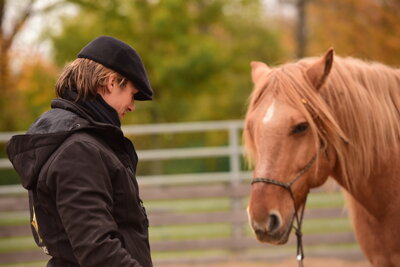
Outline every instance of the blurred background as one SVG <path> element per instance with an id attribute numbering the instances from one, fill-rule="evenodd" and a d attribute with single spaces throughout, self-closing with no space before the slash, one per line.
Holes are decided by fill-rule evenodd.
<path id="1" fill-rule="evenodd" d="M 26 199 L 19 185 L 19 178 L 5 158 L 5 144 L 13 133 L 26 130 L 35 118 L 50 108 L 49 103 L 55 95 L 54 86 L 58 75 L 65 64 L 75 59 L 76 55 L 83 46 L 99 35 L 112 35 L 132 45 L 142 57 L 155 93 L 154 102 L 136 102 L 136 111 L 127 115 L 123 122 L 124 132 L 133 140 L 142 160 L 138 170 L 139 182 L 145 187 L 142 193 L 155 225 L 151 236 L 156 251 L 155 258 L 161 264 L 181 257 L 188 261 L 199 258 L 220 259 L 243 256 L 240 252 L 249 246 L 264 252 L 266 248 L 250 243 L 254 241 L 246 226 L 245 209 L 248 193 L 247 178 L 251 177 L 241 153 L 241 128 L 248 98 L 252 89 L 250 77 L 250 60 L 263 61 L 272 66 L 303 57 L 320 55 L 333 46 L 338 56 L 350 56 L 377 61 L 396 67 L 400 61 L 400 0 L 122 0 L 0 0 L 0 158 L 0 243 L 1 263 L 11 266 L 23 261 L 20 266 L 31 266 L 25 261 L 33 261 L 32 266 L 44 266 L 29 234 Z M 343 254 L 341 258 L 363 259 L 352 235 L 340 192 L 334 190 L 328 194 L 318 191 L 311 198 L 309 207 L 316 209 L 309 214 L 308 233 L 334 233 L 329 237 L 316 236 L 315 240 L 332 240 L 343 233 L 344 237 L 333 244 L 340 251 L 352 251 L 349 255 Z M 329 255 L 330 249 L 310 240 L 309 249 L 316 247 L 316 256 Z M 272 252 L 268 259 L 285 257 L 296 250 L 288 245 L 288 251 Z M 325 208 L 333 212 L 326 215 L 318 211 Z M 212 243 L 205 243 L 206 237 L 219 241 Z M 255 253 L 251 259 L 266 259 Z M 176 252 L 186 248 L 185 256 Z"/>

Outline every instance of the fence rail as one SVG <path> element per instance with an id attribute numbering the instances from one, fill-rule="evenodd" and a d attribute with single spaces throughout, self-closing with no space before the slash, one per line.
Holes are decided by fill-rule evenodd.
<path id="1" fill-rule="evenodd" d="M 137 177 L 141 188 L 141 195 L 148 209 L 152 252 L 156 266 L 161 266 L 165 263 L 200 263 L 204 265 L 210 261 L 233 260 L 273 260 L 293 256 L 295 252 L 295 240 L 290 239 L 288 245 L 281 247 L 274 247 L 257 242 L 249 230 L 245 208 L 250 190 L 249 180 L 252 174 L 241 169 L 240 163 L 242 155 L 242 149 L 240 145 L 240 132 L 242 128 L 242 121 L 220 121 L 216 122 L 166 124 L 122 127 L 127 136 L 140 135 L 219 131 L 227 131 L 227 146 L 217 147 L 156 149 L 152 150 L 139 150 L 138 154 L 141 161 L 151 161 L 188 158 L 229 157 L 229 172 L 216 172 L 142 176 Z M 317 256 L 336 257 L 344 259 L 358 259 L 362 258 L 347 219 L 347 213 L 343 211 L 340 192 L 330 193 L 326 198 L 332 198 L 332 203 L 321 204 L 321 190 L 316 190 L 311 195 L 310 208 L 306 209 L 304 226 L 311 225 L 304 238 L 306 249 L 306 256 Z M 45 260 L 48 258 L 33 243 L 30 232 L 27 195 L 20 185 L 0 186 L 0 264 L 10 264 Z M 14 133 L 1 133 L 0 142 L 6 142 Z M 0 159 L 0 168 L 10 168 L 11 164 L 5 159 Z M 337 221 L 337 225 L 332 226 L 331 221 Z M 325 223 L 328 230 L 323 229 Z M 320 249 L 321 244 L 326 249 Z"/>

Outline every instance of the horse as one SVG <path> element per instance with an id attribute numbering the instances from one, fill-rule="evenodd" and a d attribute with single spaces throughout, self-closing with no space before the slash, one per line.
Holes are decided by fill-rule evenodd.
<path id="1" fill-rule="evenodd" d="M 400 69 L 384 65 L 382 63 L 334 55 L 334 51 L 331 47 L 325 54 L 319 57 L 305 58 L 271 68 L 262 62 L 251 62 L 251 76 L 254 86 L 250 96 L 244 123 L 243 137 L 246 155 L 254 170 L 247 212 L 250 225 L 258 241 L 279 245 L 287 243 L 292 227 L 301 238 L 301 218 L 309 191 L 324 184 L 329 176 L 333 178 L 343 190 L 356 237 L 362 251 L 373 266 L 386 267 L 400 266 Z M 295 220 L 298 224 L 297 229 L 294 225 Z"/>

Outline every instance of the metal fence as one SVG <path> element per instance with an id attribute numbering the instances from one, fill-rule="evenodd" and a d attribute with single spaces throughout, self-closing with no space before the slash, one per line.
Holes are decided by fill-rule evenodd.
<path id="1" fill-rule="evenodd" d="M 205 265 L 207 261 L 220 261 L 226 259 L 247 259 L 270 260 L 282 258 L 294 255 L 294 240 L 289 241 L 289 245 L 279 249 L 257 242 L 248 229 L 245 208 L 250 187 L 249 180 L 251 176 L 248 171 L 242 170 L 241 163 L 243 151 L 241 144 L 242 121 L 224 121 L 124 126 L 123 130 L 126 136 L 135 136 L 144 135 L 223 131 L 227 133 L 227 145 L 214 147 L 178 148 L 139 150 L 138 155 L 141 162 L 149 161 L 225 157 L 229 158 L 229 171 L 198 173 L 138 176 L 138 182 L 141 187 L 141 195 L 149 211 L 151 244 L 156 266 L 160 266 L 165 263 L 196 262 Z M 341 195 L 338 191 L 330 196 L 321 198 L 315 191 L 309 198 L 310 209 L 306 209 L 306 218 L 305 225 L 311 225 L 309 232 L 305 237 L 306 255 L 310 255 L 357 259 L 362 257 L 348 223 L 346 212 L 343 212 Z M 0 264 L 8 264 L 47 259 L 31 241 L 27 209 L 26 192 L 19 184 L 0 187 L 0 220 Z M 14 133 L 1 133 L 0 142 L 4 144 Z M 0 168 L 11 168 L 10 162 L 6 159 L 0 159 Z M 326 231 L 314 230 L 312 225 L 324 226 L 324 222 L 327 226 Z M 1 250 L 7 243 L 15 244 L 14 248 Z M 329 246 L 324 250 L 319 249 L 320 245 Z M 320 203 L 322 198 L 327 207 Z M 331 225 L 337 219 L 337 225 Z M 12 219 L 7 222 L 7 215 Z"/>
<path id="2" fill-rule="evenodd" d="M 243 152 L 240 145 L 241 135 L 240 133 L 243 127 L 243 121 L 239 120 L 233 120 L 229 121 L 192 122 L 188 123 L 171 123 L 147 125 L 135 125 L 123 126 L 122 129 L 126 136 L 134 136 L 156 134 L 170 134 L 198 132 L 223 131 L 228 131 L 228 146 L 193 148 L 175 148 L 165 149 L 143 150 L 137 151 L 140 161 L 182 159 L 186 159 L 222 157 L 224 156 L 229 157 L 230 168 L 230 172 L 225 172 L 198 174 L 187 174 L 173 175 L 141 176 L 138 177 L 139 184 L 148 185 L 154 184 L 161 185 L 165 184 L 210 182 L 210 180 L 223 182 L 228 181 L 233 183 L 237 183 L 242 179 L 248 178 L 248 172 L 241 172 L 240 162 Z M 0 133 L 0 143 L 5 143 L 14 135 L 22 133 L 20 132 L 10 132 L 8 133 Z M 0 169 L 8 169 L 13 167 L 8 159 L 0 159 Z M 4 188 L 0 188 L 0 193 L 5 190 L 11 190 L 20 193 L 23 189 L 18 186 L 11 186 Z"/>

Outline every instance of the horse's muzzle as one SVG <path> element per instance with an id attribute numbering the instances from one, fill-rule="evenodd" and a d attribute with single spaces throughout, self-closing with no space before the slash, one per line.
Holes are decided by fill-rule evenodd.
<path id="1" fill-rule="evenodd" d="M 275 212 L 270 212 L 267 219 L 263 222 L 259 222 L 253 221 L 250 222 L 251 226 L 252 227 L 258 241 L 266 243 L 270 243 L 276 245 L 281 245 L 287 243 L 292 225 L 293 221 L 293 215 L 290 219 L 288 224 L 284 224 L 280 216 Z"/>

